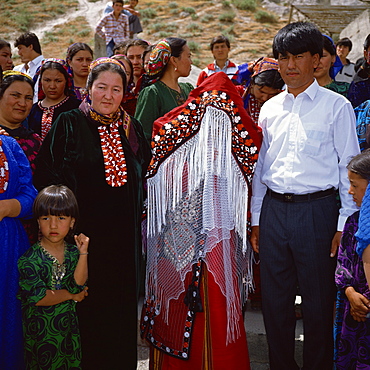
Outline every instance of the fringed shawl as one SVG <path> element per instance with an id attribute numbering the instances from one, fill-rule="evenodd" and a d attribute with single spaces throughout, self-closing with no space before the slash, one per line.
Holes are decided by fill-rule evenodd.
<path id="1" fill-rule="evenodd" d="M 144 320 L 155 326 L 155 316 L 160 315 L 169 323 L 168 310 L 171 300 L 177 298 L 189 288 L 184 283 L 186 274 L 193 270 L 200 261 L 204 262 L 225 296 L 228 304 L 227 319 L 227 344 L 241 336 L 237 329 L 237 321 L 252 281 L 251 261 L 252 251 L 247 238 L 248 212 L 251 182 L 261 141 L 260 132 L 243 109 L 243 103 L 234 86 L 223 72 L 208 77 L 200 86 L 192 92 L 186 102 L 155 122 L 152 146 L 153 158 L 148 170 L 148 227 L 147 282 L 146 303 L 148 310 Z M 181 348 L 181 344 L 170 346 L 154 337 L 150 338 L 155 346 L 182 358 L 187 358 L 188 353 L 186 347 Z M 195 314 L 192 307 L 184 305 L 187 321 L 191 321 Z M 184 332 L 184 338 L 190 335 Z"/>

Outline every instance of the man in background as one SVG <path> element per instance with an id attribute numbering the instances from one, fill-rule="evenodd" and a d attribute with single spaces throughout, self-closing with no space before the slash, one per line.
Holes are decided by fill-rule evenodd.
<path id="1" fill-rule="evenodd" d="M 214 73 L 222 71 L 222 72 L 226 73 L 232 82 L 236 83 L 236 78 L 238 71 L 238 67 L 234 63 L 229 60 L 230 42 L 228 38 L 222 35 L 213 38 L 210 44 L 210 48 L 214 58 L 214 62 L 210 64 L 204 69 L 201 72 L 198 77 L 197 86 L 199 86 L 206 78 Z"/>

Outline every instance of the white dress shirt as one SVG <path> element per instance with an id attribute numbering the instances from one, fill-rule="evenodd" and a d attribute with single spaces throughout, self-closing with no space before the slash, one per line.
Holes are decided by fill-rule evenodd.
<path id="1" fill-rule="evenodd" d="M 341 95 L 319 86 L 316 79 L 306 90 L 295 97 L 286 90 L 267 101 L 262 107 L 259 118 L 259 123 L 263 131 L 263 140 L 254 176 L 251 208 L 252 212 L 252 226 L 258 225 L 262 201 L 266 191 L 266 186 L 277 193 L 307 194 L 332 188 L 339 188 L 341 203 L 340 215 L 338 221 L 338 231 L 342 231 L 346 218 L 358 209 L 348 193 L 349 184 L 346 166 L 351 158 L 360 152 L 356 132 L 356 121 L 351 103 Z"/>
<path id="2" fill-rule="evenodd" d="M 40 55 L 28 63 L 28 68 L 26 71 L 25 64 L 18 65 L 13 68 L 13 70 L 14 70 L 27 74 L 33 78 L 36 73 L 37 69 L 41 64 L 42 60 L 44 59 L 43 55 Z"/>
<path id="3" fill-rule="evenodd" d="M 28 63 L 28 68 L 26 71 L 25 64 L 18 65 L 13 68 L 13 70 L 14 70 L 27 74 L 33 79 L 35 75 L 37 70 L 40 66 L 42 62 L 44 59 L 43 55 L 40 55 Z M 39 79 L 37 79 L 37 80 L 34 87 L 34 94 L 33 103 L 36 103 L 38 100 L 38 83 Z"/>

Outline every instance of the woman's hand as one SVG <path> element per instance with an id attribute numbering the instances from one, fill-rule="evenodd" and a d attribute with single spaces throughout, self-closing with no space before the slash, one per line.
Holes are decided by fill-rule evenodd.
<path id="1" fill-rule="evenodd" d="M 0 220 L 1 222 L 4 217 L 17 217 L 20 213 L 21 209 L 21 205 L 17 199 L 6 199 L 4 200 L 0 200 Z"/>
<path id="2" fill-rule="evenodd" d="M 82 301 L 88 296 L 88 291 L 87 293 L 88 287 L 85 287 L 80 293 L 74 294 L 73 295 L 72 299 L 77 302 L 81 302 Z"/>
<path id="3" fill-rule="evenodd" d="M 0 128 L 0 135 L 2 135 L 9 136 L 8 132 L 4 129 L 2 128 Z"/>
<path id="4" fill-rule="evenodd" d="M 82 233 L 81 233 L 77 236 L 76 234 L 74 237 L 76 244 L 80 252 L 80 254 L 85 253 L 87 253 L 88 249 L 89 239 L 87 236 Z"/>
<path id="5" fill-rule="evenodd" d="M 362 322 L 366 320 L 366 316 L 370 311 L 370 302 L 366 297 L 359 293 L 355 291 L 353 287 L 347 287 L 345 291 L 345 293 L 350 303 L 350 312 L 352 316 L 355 321 Z"/>

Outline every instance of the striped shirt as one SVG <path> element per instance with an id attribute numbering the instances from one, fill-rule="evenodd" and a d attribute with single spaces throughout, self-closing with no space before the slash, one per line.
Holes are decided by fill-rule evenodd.
<path id="1" fill-rule="evenodd" d="M 113 38 L 114 43 L 116 44 L 120 42 L 124 41 L 129 38 L 130 33 L 129 28 L 129 21 L 127 16 L 121 13 L 118 18 L 118 21 L 115 17 L 112 12 L 102 18 L 98 24 L 96 28 L 96 33 L 105 40 L 107 45 Z"/>

